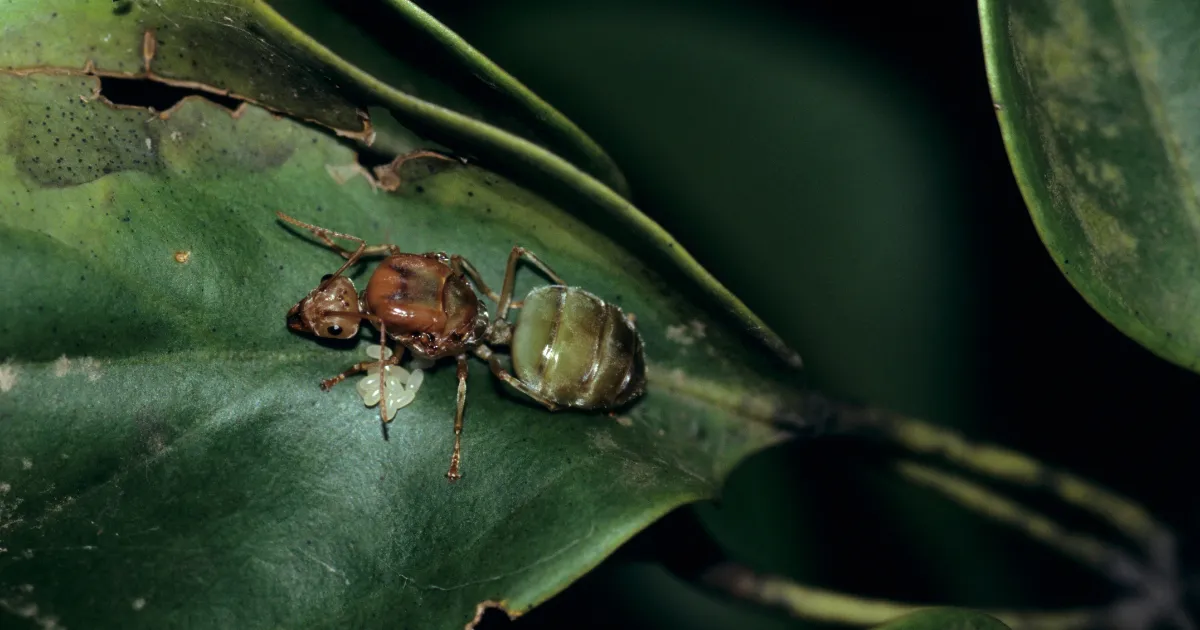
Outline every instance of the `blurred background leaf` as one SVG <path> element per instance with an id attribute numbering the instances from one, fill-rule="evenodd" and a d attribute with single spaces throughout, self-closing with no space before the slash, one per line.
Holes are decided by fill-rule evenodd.
<path id="1" fill-rule="evenodd" d="M 1200 372 L 1200 288 L 1196 272 L 1200 259 L 1196 226 L 1200 219 L 1196 168 L 1200 123 L 1194 95 L 1200 58 L 1195 25 L 1200 22 L 1200 7 L 1191 2 L 1121 3 L 1058 1 L 1010 2 L 1006 0 L 981 0 L 980 9 L 990 81 L 1004 137 L 1035 225 L 1060 269 L 1091 305 L 1123 332 L 1167 360 Z"/>

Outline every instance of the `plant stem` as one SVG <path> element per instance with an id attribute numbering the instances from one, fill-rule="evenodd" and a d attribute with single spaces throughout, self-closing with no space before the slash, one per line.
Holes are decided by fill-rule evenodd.
<path id="1" fill-rule="evenodd" d="M 949 463 L 986 478 L 1047 492 L 1064 504 L 1090 512 L 1136 543 L 1142 553 L 1134 555 L 1113 543 L 1060 526 L 1051 519 L 973 481 L 906 457 L 895 462 L 895 471 L 908 480 L 938 492 L 963 507 L 1014 528 L 1090 568 L 1127 592 L 1126 596 L 1105 606 L 1057 611 L 986 611 L 1014 629 L 1078 630 L 1083 628 L 1137 630 L 1165 625 L 1191 630 L 1194 626 L 1181 604 L 1183 591 L 1176 561 L 1177 545 L 1174 535 L 1138 504 L 1082 478 L 1051 467 L 1021 453 L 995 445 L 970 442 L 954 431 L 886 410 L 831 401 L 815 393 L 806 393 L 801 412 L 771 414 L 772 425 L 797 436 L 854 435 L 895 444 L 918 456 L 939 456 Z M 782 577 L 762 575 L 735 564 L 717 564 L 697 575 L 701 584 L 737 598 L 780 609 L 798 618 L 860 626 L 878 624 L 928 606 L 852 596 L 803 585 Z"/>
<path id="2" fill-rule="evenodd" d="M 930 606 L 854 596 L 804 585 L 782 577 L 758 574 L 745 567 L 730 563 L 715 566 L 701 576 L 701 584 L 742 600 L 783 610 L 797 618 L 812 621 L 858 626 L 874 626 Z M 1077 610 L 1031 612 L 983 611 L 1001 620 L 1012 629 L 1076 630 L 1086 628 L 1114 627 L 1101 623 L 1110 616 L 1105 609 L 1081 609 Z"/>

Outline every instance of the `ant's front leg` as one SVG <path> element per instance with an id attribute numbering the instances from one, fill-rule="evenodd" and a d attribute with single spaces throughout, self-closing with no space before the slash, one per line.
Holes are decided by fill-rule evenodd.
<path id="1" fill-rule="evenodd" d="M 461 455 L 461 437 L 466 400 L 466 388 L 468 372 L 467 354 L 461 354 L 456 357 L 457 363 L 457 373 L 458 383 L 454 429 L 455 437 L 450 466 L 446 476 L 452 482 L 461 478 L 459 470 Z"/>
<path id="2" fill-rule="evenodd" d="M 277 215 L 281 220 L 305 229 L 320 239 L 328 246 L 347 260 L 337 271 L 329 276 L 334 277 L 340 276 L 344 271 L 362 257 L 385 254 L 393 255 L 400 252 L 400 248 L 396 245 L 386 244 L 367 246 L 364 239 L 302 222 L 277 210 Z M 355 242 L 359 245 L 354 252 L 349 252 L 335 243 L 331 237 L 337 237 Z"/>
<path id="3" fill-rule="evenodd" d="M 320 388 L 324 391 L 329 391 L 335 385 L 343 381 L 350 376 L 367 370 L 372 366 L 377 365 L 379 361 L 365 361 L 356 364 L 345 371 L 331 378 L 321 381 Z"/>
<path id="4" fill-rule="evenodd" d="M 388 440 L 387 425 L 391 419 L 387 411 L 388 401 L 386 367 L 393 364 L 398 364 L 400 359 L 401 354 L 395 354 L 385 359 L 383 355 L 383 350 L 386 346 L 387 341 L 386 332 L 386 325 L 381 321 L 377 324 L 380 334 L 380 358 L 377 363 L 379 369 L 380 383 L 380 413 L 381 423 L 384 439 Z"/>
<path id="5" fill-rule="evenodd" d="M 360 317 L 367 320 L 380 329 L 381 333 L 380 340 L 380 361 L 366 361 L 358 363 L 338 375 L 322 381 L 320 386 L 323 391 L 327 391 L 350 376 L 367 370 L 374 365 L 378 365 L 382 371 L 384 358 L 383 353 L 386 346 L 386 336 L 383 330 L 383 322 L 377 316 L 353 312 L 329 311 L 324 314 L 330 316 L 345 316 Z M 394 355 L 386 360 L 391 364 L 398 364 L 403 353 L 399 356 Z"/>

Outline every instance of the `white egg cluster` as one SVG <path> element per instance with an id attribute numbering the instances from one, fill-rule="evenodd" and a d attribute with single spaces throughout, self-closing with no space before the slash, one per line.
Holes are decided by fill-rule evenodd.
<path id="1" fill-rule="evenodd" d="M 423 371 L 419 369 L 407 370 L 397 365 L 386 365 L 384 369 L 384 376 L 387 380 L 387 405 L 388 421 L 392 420 L 399 409 L 411 403 L 423 381 Z M 366 406 L 371 407 L 380 403 L 381 396 L 380 368 L 376 365 L 368 368 L 366 376 L 360 379 L 356 387 Z M 383 346 L 371 345 L 366 348 L 366 352 L 372 359 L 379 360 L 383 351 L 382 358 L 386 360 L 392 356 L 391 350 Z"/>

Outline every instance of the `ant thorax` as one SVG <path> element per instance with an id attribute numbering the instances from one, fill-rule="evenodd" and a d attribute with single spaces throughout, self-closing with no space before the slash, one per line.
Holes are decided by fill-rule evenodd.
<path id="1" fill-rule="evenodd" d="M 421 369 L 406 370 L 398 365 L 385 365 L 383 371 L 387 387 L 387 403 L 388 421 L 392 420 L 399 409 L 412 403 L 422 383 L 424 374 Z M 368 408 L 379 404 L 381 400 L 381 386 L 380 369 L 377 364 L 367 368 L 366 374 L 355 387 Z M 392 356 L 391 349 L 372 344 L 366 348 L 367 355 L 375 360 L 386 360 Z"/>

